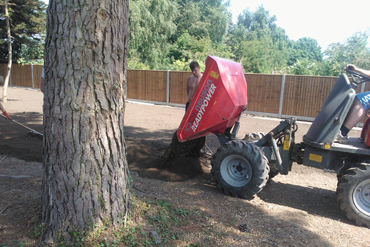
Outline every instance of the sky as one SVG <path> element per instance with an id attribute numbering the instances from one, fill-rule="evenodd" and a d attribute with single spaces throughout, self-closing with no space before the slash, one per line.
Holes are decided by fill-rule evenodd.
<path id="1" fill-rule="evenodd" d="M 370 0 L 352 0 L 348 1 L 338 0 L 282 0 L 230 0 L 230 10 L 233 15 L 233 21 L 236 22 L 238 16 L 244 10 L 248 8 L 252 12 L 256 11 L 259 6 L 263 5 L 266 10 L 269 11 L 270 16 L 275 15 L 277 19 L 276 23 L 279 27 L 283 28 L 290 39 L 295 40 L 305 37 L 316 39 L 324 52 L 329 44 L 338 42 L 343 43 L 356 32 L 364 32 L 370 28 Z"/>
<path id="2" fill-rule="evenodd" d="M 248 8 L 253 13 L 259 6 L 263 5 L 265 9 L 270 12 L 270 16 L 275 15 L 277 19 L 276 23 L 279 27 L 283 28 L 290 39 L 295 40 L 305 37 L 316 39 L 324 52 L 329 44 L 338 42 L 343 43 L 356 32 L 364 32 L 370 28 L 370 0 L 309 0 L 311 1 L 303 0 L 230 0 L 230 5 L 229 9 L 233 16 L 233 21 L 236 22 L 238 16 L 244 10 Z M 50 0 L 44 0 L 47 4 Z"/>

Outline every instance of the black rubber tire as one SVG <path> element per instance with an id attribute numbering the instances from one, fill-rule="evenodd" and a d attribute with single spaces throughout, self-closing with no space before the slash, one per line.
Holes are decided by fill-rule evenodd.
<path id="1" fill-rule="evenodd" d="M 223 191 L 227 195 L 243 198 L 250 198 L 260 192 L 266 184 L 269 178 L 269 170 L 268 161 L 259 147 L 253 143 L 240 140 L 236 141 L 232 141 L 225 144 L 218 149 L 211 162 L 212 166 L 212 173 L 219 189 Z"/>
<path id="2" fill-rule="evenodd" d="M 357 164 L 353 167 L 345 171 L 344 175 L 341 176 L 338 182 L 337 193 L 337 200 L 339 201 L 341 210 L 345 212 L 347 217 L 351 220 L 355 221 L 357 225 L 361 226 L 364 225 L 370 228 L 370 164 L 363 163 Z"/>

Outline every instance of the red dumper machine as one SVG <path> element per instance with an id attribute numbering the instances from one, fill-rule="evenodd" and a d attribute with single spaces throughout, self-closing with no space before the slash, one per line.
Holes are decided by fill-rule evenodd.
<path id="1" fill-rule="evenodd" d="M 279 174 L 287 175 L 294 162 L 323 169 L 328 169 L 337 172 L 338 181 L 337 192 L 337 198 L 342 209 L 349 219 L 353 220 L 359 225 L 365 225 L 370 227 L 370 147 L 370 120 L 365 124 L 360 138 L 349 138 L 348 144 L 333 143 L 355 98 L 355 89 L 359 84 L 370 80 L 370 78 L 352 71 L 346 71 L 353 77 L 351 82 L 344 72 L 334 86 L 323 107 L 301 143 L 295 143 L 295 133 L 298 129 L 295 118 L 282 120 L 279 125 L 257 141 L 253 142 L 235 139 L 239 126 L 239 119 L 247 104 L 247 85 L 242 67 L 239 63 L 218 57 L 208 56 L 206 63 L 206 69 L 189 107 L 183 119 L 177 132 L 177 139 L 180 143 L 192 141 L 212 133 L 218 136 L 221 146 L 212 158 L 212 172 L 218 188 L 228 195 L 243 198 L 250 198 L 261 191 L 269 179 Z"/>
<path id="2" fill-rule="evenodd" d="M 220 58 L 209 56 L 206 62 L 206 70 L 190 104 L 187 112 L 184 117 L 177 133 L 178 138 L 181 142 L 191 140 L 212 133 L 219 135 L 234 126 L 247 105 L 247 84 L 245 79 L 243 70 L 240 64 L 232 61 Z"/>

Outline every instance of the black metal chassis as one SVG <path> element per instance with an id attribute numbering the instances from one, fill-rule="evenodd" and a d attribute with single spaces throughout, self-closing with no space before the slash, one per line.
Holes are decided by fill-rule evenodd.
<path id="1" fill-rule="evenodd" d="M 278 170 L 280 174 L 287 175 L 291 168 L 294 162 L 308 166 L 316 167 L 324 169 L 328 169 L 337 172 L 345 167 L 347 169 L 357 163 L 360 163 L 370 159 L 370 148 L 367 147 L 360 138 L 350 138 L 347 144 L 334 143 L 328 146 L 322 143 L 311 142 L 304 138 L 303 142 L 299 143 L 295 143 L 295 133 L 298 128 L 295 118 L 290 118 L 281 121 L 279 125 L 265 135 L 262 139 L 258 140 L 255 144 L 260 147 L 269 161 L 269 165 Z"/>

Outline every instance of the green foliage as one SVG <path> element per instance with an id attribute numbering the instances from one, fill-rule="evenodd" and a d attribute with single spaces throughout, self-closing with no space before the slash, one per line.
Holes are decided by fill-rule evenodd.
<path id="1" fill-rule="evenodd" d="M 284 30 L 280 28 L 275 24 L 276 18 L 275 16 L 270 16 L 269 12 L 264 9 L 261 5 L 256 12 L 250 12 L 248 9 L 244 10 L 242 14 L 238 16 L 238 23 L 232 28 L 228 42 L 237 61 L 241 62 L 246 72 L 259 73 L 273 73 L 276 71 L 282 71 L 287 62 L 288 55 L 287 48 L 288 39 Z"/>
<path id="2" fill-rule="evenodd" d="M 214 43 L 222 43 L 227 33 L 228 28 L 231 21 L 231 14 L 228 10 L 229 3 L 222 0 L 177 0 L 179 10 L 179 14 L 176 20 L 177 26 L 177 31 L 173 38 L 174 41 L 184 33 L 188 32 L 189 34 L 197 39 L 208 38 Z"/>
<path id="3" fill-rule="evenodd" d="M 27 245 L 25 241 L 16 241 L 18 242 L 13 242 L 13 243 L 9 245 L 5 244 L 0 244 L 0 247 L 26 247 Z"/>
<path id="4" fill-rule="evenodd" d="M 43 54 L 44 46 L 43 42 L 46 29 L 46 6 L 44 2 L 40 0 L 9 0 L 9 11 L 11 31 L 11 35 L 13 38 L 12 43 L 13 59 L 18 59 L 22 58 L 26 60 L 33 59 L 43 59 Z M 8 48 L 7 33 L 4 15 L 5 12 L 3 3 L 0 7 L 0 12 L 2 16 L 0 18 L 0 57 L 4 58 L 8 58 Z"/>
<path id="5" fill-rule="evenodd" d="M 200 1 L 184 1 L 158 0 L 154 1 L 142 0 L 131 0 L 130 5 L 130 34 L 129 57 L 129 67 L 133 69 L 138 69 L 143 68 L 145 64 L 151 69 L 187 69 L 188 66 L 184 66 L 184 61 L 187 63 L 193 60 L 203 63 L 208 55 L 215 55 L 227 57 L 232 57 L 231 52 L 224 46 L 223 41 L 227 33 L 227 30 L 231 21 L 231 15 L 227 8 L 228 4 L 218 0 L 208 1 L 204 0 Z"/>
<path id="6" fill-rule="evenodd" d="M 165 201 L 152 201 L 133 197 L 130 217 L 128 220 L 128 225 L 124 226 L 119 229 L 115 229 L 109 225 L 104 225 L 99 227 L 95 226 L 93 230 L 84 232 L 76 231 L 72 234 L 76 240 L 75 246 L 103 246 L 105 247 L 118 246 L 177 246 L 179 243 L 184 244 L 189 243 L 188 246 L 200 246 L 196 241 L 183 233 L 182 228 L 192 227 L 200 225 L 204 225 L 208 230 L 206 237 L 210 235 L 216 235 L 212 225 L 208 223 L 208 216 L 201 212 L 177 207 Z M 62 235 L 58 246 L 65 246 Z"/>
<path id="7" fill-rule="evenodd" d="M 155 0 L 151 1 L 145 0 L 130 0 L 130 12 L 129 16 L 130 28 L 129 59 L 133 58 L 137 58 L 141 59 L 136 64 L 145 63 L 153 69 L 158 69 L 162 68 L 162 65 L 167 63 L 168 58 L 167 57 L 170 47 L 168 40 L 172 34 L 174 34 L 176 27 L 174 20 L 177 15 L 178 10 L 176 5 L 173 1 L 167 0 Z"/>
<path id="8" fill-rule="evenodd" d="M 311 38 L 305 37 L 295 41 L 289 39 L 284 30 L 276 24 L 277 17 L 269 13 L 262 5 L 253 12 L 248 9 L 244 10 L 239 16 L 236 24 L 231 23 L 231 14 L 228 8 L 230 2 L 223 0 L 130 0 L 129 20 L 130 26 L 129 34 L 128 69 L 155 69 L 189 71 L 189 63 L 194 60 L 199 62 L 204 72 L 205 66 L 205 59 L 210 55 L 227 58 L 240 62 L 247 73 L 283 73 L 313 75 L 337 76 L 343 72 L 346 64 L 351 63 L 361 68 L 370 69 L 369 31 L 356 33 L 343 43 L 332 43 L 323 54 L 316 40 Z M 13 57 L 21 64 L 43 64 L 44 41 L 46 22 L 46 6 L 42 0 L 9 0 L 13 42 Z M 0 53 L 5 60 L 8 53 L 6 34 L 5 18 L 0 18 Z M 0 13 L 4 14 L 4 6 L 0 4 Z"/>
<path id="9" fill-rule="evenodd" d="M 26 43 L 21 45 L 21 48 L 17 62 L 20 64 L 34 64 L 43 65 L 44 63 L 43 56 L 44 58 L 44 37 L 40 40 L 32 39 L 34 38 L 25 37 Z"/>
<path id="10" fill-rule="evenodd" d="M 177 68 L 180 70 L 189 70 L 189 63 L 194 60 L 198 62 L 201 66 L 203 69 L 207 56 L 211 55 L 223 57 L 227 58 L 231 58 L 232 54 L 230 50 L 226 45 L 220 44 L 218 45 L 214 43 L 208 38 L 203 38 L 198 40 L 197 38 L 192 36 L 188 33 L 183 33 L 172 47 L 170 53 L 172 63 L 169 67 L 172 69 Z"/>
<path id="11" fill-rule="evenodd" d="M 299 60 L 300 60 L 304 59 L 309 61 L 310 62 L 321 62 L 323 59 L 323 55 L 321 51 L 321 47 L 319 46 L 317 41 L 315 39 L 309 38 L 305 37 L 307 38 L 302 38 L 297 41 L 291 41 L 289 45 L 289 58 L 288 65 L 292 65 L 294 64 Z"/>
<path id="12" fill-rule="evenodd" d="M 265 39 L 246 41 L 241 42 L 235 49 L 235 54 L 238 59 L 243 66 L 244 70 L 249 73 L 273 73 L 276 71 L 280 71 L 282 66 L 284 65 L 284 58 L 285 56 L 283 52 L 276 49 L 276 45 L 273 44 L 270 37 Z"/>
<path id="13" fill-rule="evenodd" d="M 349 63 L 354 64 L 358 67 L 366 69 L 370 69 L 370 51 L 368 42 L 369 36 L 369 30 L 363 33 L 358 32 L 354 34 L 346 40 L 343 44 L 339 43 L 335 43 L 331 44 L 325 52 L 325 60 L 328 64 L 327 67 L 327 71 L 324 71 L 325 74 L 332 75 L 338 75 L 344 71 L 344 67 Z"/>
<path id="14" fill-rule="evenodd" d="M 35 239 L 39 238 L 42 234 L 45 228 L 45 224 L 43 224 L 45 223 L 41 224 L 35 227 L 33 231 L 29 232 L 28 235 L 30 238 Z"/>
<path id="15" fill-rule="evenodd" d="M 288 68 L 288 72 L 289 74 L 304 75 L 315 75 L 316 73 L 317 68 L 317 64 L 313 62 L 309 61 L 309 59 L 305 58 L 306 59 L 298 60 L 297 61 L 297 62 Z"/>
<path id="16" fill-rule="evenodd" d="M 184 57 L 183 59 L 176 60 L 171 63 L 173 64 L 170 64 L 168 68 L 169 70 L 182 71 L 186 71 L 190 70 L 189 65 L 191 61 L 185 61 Z"/>
<path id="17" fill-rule="evenodd" d="M 257 35 L 256 38 L 260 38 L 266 35 L 267 34 L 272 33 L 277 27 L 275 23 L 276 19 L 277 20 L 276 16 L 270 16 L 269 11 L 265 10 L 263 6 L 259 6 L 256 12 L 251 12 L 247 9 L 242 12 L 238 17 L 237 25 L 241 25 L 245 27 L 246 31 L 251 32 L 256 32 Z"/>
<path id="18" fill-rule="evenodd" d="M 128 60 L 128 69 L 135 69 L 150 70 L 150 66 L 142 62 L 137 57 L 133 57 Z"/>

